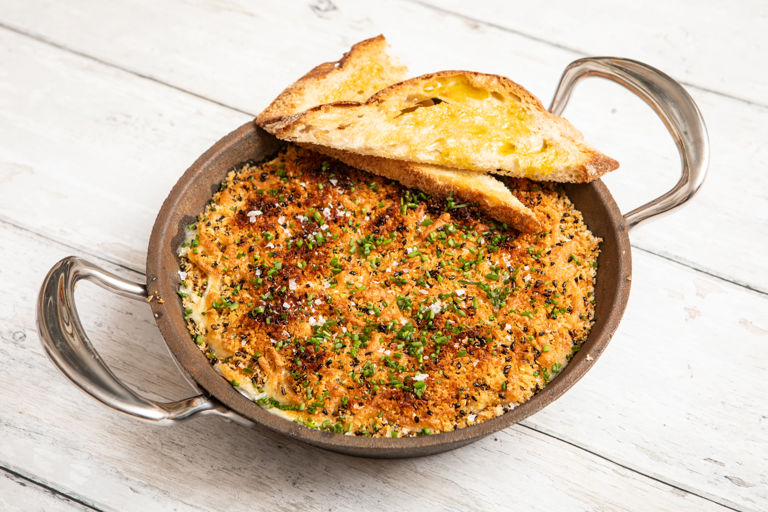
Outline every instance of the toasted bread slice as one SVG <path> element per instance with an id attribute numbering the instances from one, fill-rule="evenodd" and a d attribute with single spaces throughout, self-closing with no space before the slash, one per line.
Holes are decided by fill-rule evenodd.
<path id="1" fill-rule="evenodd" d="M 257 124 L 266 129 L 267 125 L 287 115 L 304 111 L 315 106 L 338 101 L 351 101 L 362 102 L 378 91 L 407 78 L 407 67 L 387 53 L 388 45 L 383 34 L 357 43 L 338 61 L 324 63 L 314 68 L 282 92 L 256 119 Z"/>
<path id="2" fill-rule="evenodd" d="M 397 181 L 405 186 L 418 189 L 439 197 L 453 196 L 477 205 L 479 209 L 493 218 L 524 232 L 535 232 L 540 230 L 541 226 L 534 212 L 519 201 L 502 182 L 490 175 L 469 171 L 362 155 L 311 144 L 301 144 L 305 147 L 340 161 L 352 167 L 359 169 Z"/>
<path id="3" fill-rule="evenodd" d="M 386 39 L 382 35 L 355 44 L 339 62 L 326 63 L 316 67 L 284 91 L 257 118 L 255 122 L 271 133 L 274 126 L 284 118 L 320 104 L 351 99 L 357 100 L 366 99 L 378 91 L 403 79 L 407 70 L 388 55 Z M 353 167 L 392 179 L 404 184 L 441 197 L 452 195 L 462 200 L 477 203 L 480 209 L 492 217 L 522 231 L 533 232 L 541 228 L 535 213 L 520 202 L 503 183 L 492 177 L 480 173 L 355 154 L 344 151 L 307 144 L 311 149 L 341 161 Z"/>
<path id="4" fill-rule="evenodd" d="M 341 102 L 318 106 L 305 112 L 286 117 L 271 127 L 274 134 L 280 138 L 301 143 L 310 143 L 365 155 L 384 157 L 482 172 L 490 172 L 545 181 L 574 182 L 589 182 L 618 167 L 618 162 L 602 154 L 586 144 L 581 133 L 565 119 L 547 112 L 537 98 L 519 85 L 504 77 L 465 71 L 444 71 L 415 78 L 393 85 L 377 93 L 364 102 Z"/>

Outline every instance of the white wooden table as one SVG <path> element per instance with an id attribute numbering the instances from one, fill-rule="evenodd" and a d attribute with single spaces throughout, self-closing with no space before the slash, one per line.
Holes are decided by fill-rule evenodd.
<path id="1" fill-rule="evenodd" d="M 242 0 L 135 0 L 89 1 L 1 0 L 0 5 L 0 457 L 0 510 L 685 510 L 768 510 L 768 101 L 768 4 L 759 0 L 737 3 L 591 1 L 508 2 L 323 0 L 259 3 Z M 71 385 L 45 357 L 35 329 L 34 304 L 45 271 L 62 256 L 78 254 L 127 277 L 141 281 L 149 233 L 162 200 L 185 168 L 213 142 L 260 111 L 283 87 L 317 63 L 335 59 L 355 41 L 383 32 L 414 74 L 444 69 L 470 69 L 508 75 L 548 102 L 564 65 L 580 56 L 610 54 L 644 60 L 683 82 L 700 106 L 710 129 L 712 156 L 709 180 L 690 206 L 633 232 L 633 291 L 623 321 L 607 351 L 588 375 L 561 399 L 524 422 L 465 448 L 426 459 L 364 460 L 329 453 L 214 418 L 198 418 L 170 428 L 138 422 L 106 408 Z M 640 100 L 611 83 L 593 80 L 580 85 L 566 114 L 596 146 L 622 162 L 622 168 L 605 180 L 625 212 L 664 191 L 678 179 L 676 148 L 656 117 Z M 77 292 L 84 322 L 109 365 L 143 394 L 170 399 L 186 397 L 189 388 L 175 370 L 148 309 L 85 284 Z"/>

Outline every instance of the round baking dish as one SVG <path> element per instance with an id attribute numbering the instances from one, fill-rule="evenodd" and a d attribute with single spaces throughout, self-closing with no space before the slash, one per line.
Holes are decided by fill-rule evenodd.
<path id="1" fill-rule="evenodd" d="M 631 279 L 631 249 L 627 232 L 642 221 L 682 206 L 695 194 L 704 180 L 709 160 L 707 131 L 697 106 L 680 84 L 656 69 L 636 61 L 609 57 L 578 59 L 565 69 L 550 109 L 554 114 L 561 114 L 577 81 L 587 76 L 599 76 L 613 80 L 637 94 L 655 110 L 675 140 L 681 156 L 682 177 L 669 192 L 623 216 L 603 182 L 566 185 L 567 194 L 582 213 L 589 229 L 603 240 L 598 262 L 595 322 L 587 341 L 561 374 L 527 402 L 498 417 L 470 427 L 436 435 L 406 438 L 368 438 L 335 434 L 311 429 L 270 413 L 238 392 L 214 370 L 192 339 L 186 327 L 181 302 L 177 297 L 179 260 L 176 252 L 184 237 L 184 229 L 204 207 L 229 170 L 247 160 L 260 160 L 275 152 L 282 143 L 250 122 L 218 141 L 189 168 L 173 188 L 157 216 L 148 248 L 146 283 L 129 282 L 74 256 L 58 261 L 45 278 L 38 299 L 37 312 L 38 330 L 47 353 L 60 370 L 82 389 L 112 408 L 145 420 L 171 424 L 197 414 L 218 414 L 246 424 L 257 424 L 313 445 L 347 454 L 376 457 L 404 457 L 426 455 L 460 447 L 529 417 L 562 395 L 591 368 L 614 334 L 627 304 Z M 120 295 L 145 301 L 149 297 L 166 299 L 148 302 L 171 353 L 199 394 L 185 400 L 163 403 L 143 398 L 124 385 L 108 368 L 91 344 L 81 324 L 74 302 L 74 286 L 80 279 L 88 279 Z"/>

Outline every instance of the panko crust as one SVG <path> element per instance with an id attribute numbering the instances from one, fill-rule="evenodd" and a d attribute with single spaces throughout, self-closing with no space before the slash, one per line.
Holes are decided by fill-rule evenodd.
<path id="1" fill-rule="evenodd" d="M 528 235 L 498 224 L 471 206 L 435 198 L 296 146 L 289 146 L 273 160 L 261 164 L 249 163 L 231 172 L 191 230 L 182 250 L 182 284 L 180 290 L 191 334 L 219 372 L 247 397 L 302 424 L 333 432 L 369 436 L 409 436 L 449 431 L 489 419 L 527 400 L 559 373 L 591 329 L 594 314 L 593 295 L 599 240 L 590 233 L 577 210 L 557 186 L 512 179 L 508 184 L 527 206 L 536 211 L 545 231 Z"/>

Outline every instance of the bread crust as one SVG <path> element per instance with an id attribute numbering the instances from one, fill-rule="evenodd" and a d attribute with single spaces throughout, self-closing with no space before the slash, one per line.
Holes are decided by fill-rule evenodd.
<path id="1" fill-rule="evenodd" d="M 367 60 L 379 59 L 386 67 L 387 74 L 396 82 L 406 78 L 407 68 L 388 55 L 386 51 L 388 45 L 383 34 L 361 41 L 352 46 L 338 61 L 327 62 L 316 66 L 280 93 L 276 99 L 263 111 L 256 117 L 256 123 L 263 128 L 288 114 L 292 114 L 318 104 L 306 105 L 310 98 L 314 98 L 320 91 L 326 92 L 329 88 L 333 88 L 335 82 L 342 82 L 349 69 Z M 362 94 L 364 99 L 370 95 L 367 91 Z"/>
<path id="2" fill-rule="evenodd" d="M 502 91 L 519 99 L 521 104 L 541 120 L 548 129 L 557 132 L 558 137 L 566 140 L 578 150 L 579 159 L 559 167 L 556 171 L 543 176 L 531 176 L 517 172 L 513 169 L 501 169 L 495 166 L 488 166 L 481 168 L 474 167 L 469 170 L 552 181 L 569 182 L 588 182 L 597 179 L 606 173 L 616 169 L 619 165 L 617 161 L 601 153 L 584 142 L 582 134 L 564 118 L 549 113 L 535 96 L 514 81 L 502 76 L 466 71 L 452 70 L 427 74 L 394 84 L 376 93 L 364 102 L 336 102 L 313 107 L 305 111 L 286 116 L 271 125 L 269 130 L 280 138 L 297 142 L 318 142 L 310 140 L 298 131 L 329 114 L 340 109 L 359 110 L 364 116 L 367 109 L 377 109 L 386 108 L 388 102 L 410 93 L 419 93 L 423 95 L 422 88 L 423 84 L 436 79 L 461 77 L 466 79 L 474 86 L 494 91 Z M 431 164 L 435 162 L 415 154 L 409 155 L 408 159 L 417 162 Z M 377 156 L 385 155 L 360 151 L 357 147 L 353 152 Z M 352 150 L 343 146 L 336 149 Z"/>
<path id="3" fill-rule="evenodd" d="M 480 210 L 497 220 L 507 224 L 522 232 L 533 233 L 541 230 L 541 224 L 534 212 L 518 200 L 504 184 L 489 176 L 469 171 L 363 155 L 312 144 L 301 144 L 301 146 L 340 161 L 349 166 L 397 181 L 408 187 L 418 189 L 438 197 L 447 197 L 453 195 L 461 200 L 476 204 Z M 497 181 L 499 190 L 491 190 Z"/>
<path id="4" fill-rule="evenodd" d="M 461 200 L 477 204 L 479 209 L 491 217 L 524 232 L 535 232 L 540 230 L 540 224 L 534 212 L 519 201 L 503 183 L 490 176 L 474 172 L 358 154 L 311 144 L 304 146 L 341 161 L 353 167 L 395 180 L 406 185 L 440 197 L 454 195 Z M 367 61 L 375 60 L 381 63 L 385 74 L 394 82 L 404 79 L 407 69 L 403 66 L 398 68 L 387 54 L 387 42 L 383 35 L 356 43 L 339 61 L 325 63 L 315 67 L 286 89 L 257 117 L 256 123 L 272 134 L 283 120 L 306 109 L 308 101 L 315 101 L 320 93 L 326 93 L 329 88 L 345 85 L 354 74 L 356 66 L 360 66 Z M 367 99 L 382 88 L 366 82 L 357 83 Z M 339 101 L 335 105 L 359 105 L 357 101 Z"/>

